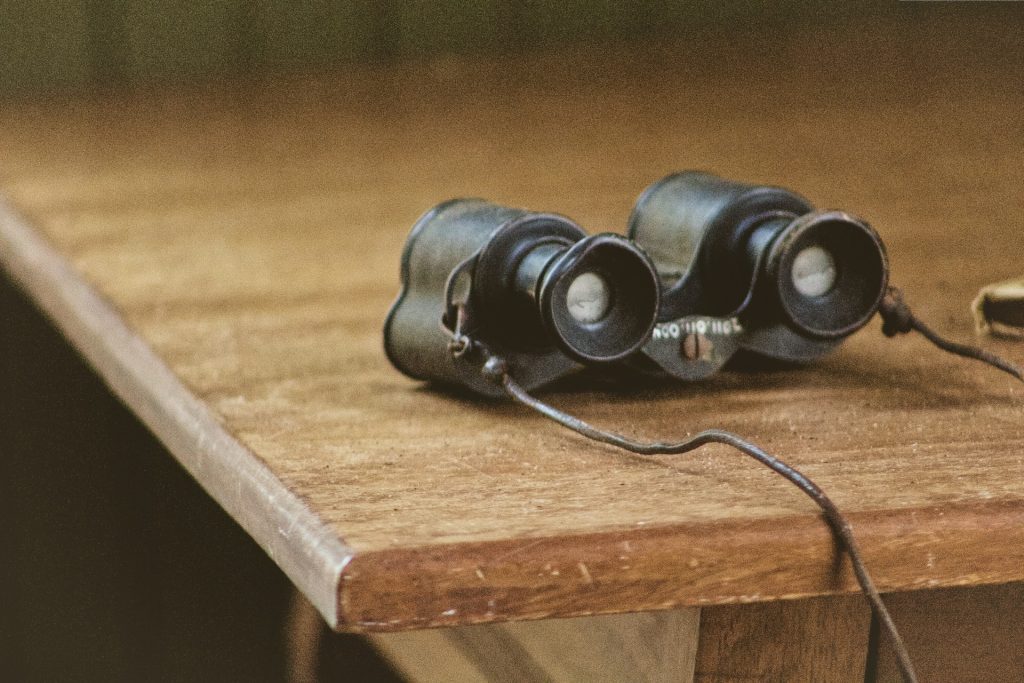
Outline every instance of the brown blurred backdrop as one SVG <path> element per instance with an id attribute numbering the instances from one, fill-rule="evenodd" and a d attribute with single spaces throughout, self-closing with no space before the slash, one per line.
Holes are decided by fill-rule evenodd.
<path id="1" fill-rule="evenodd" d="M 560 2 L 501 0 L 372 0 L 292 2 L 265 0 L 208 0 L 204 2 L 137 0 L 5 0 L 0 5 L 0 93 L 30 93 L 42 90 L 106 88 L 284 71 L 307 71 L 361 61 L 406 58 L 443 53 L 515 52 L 584 43 L 620 44 L 655 39 L 705 40 L 708 34 L 756 28 L 767 32 L 803 30 L 817 22 L 832 22 L 856 15 L 907 12 L 907 2 L 849 2 L 794 0 L 755 2 L 747 0 L 571 0 Z"/>
<path id="2" fill-rule="evenodd" d="M 15 287 L 0 276 L 0 515 L 0 681 L 279 681 L 287 679 L 287 630 L 293 592 L 290 583 L 246 534 L 229 519 L 107 389 Z M 948 11 L 937 3 L 704 0 L 567 1 L 546 3 L 533 0 L 290 2 L 263 0 L 209 0 L 205 2 L 122 0 L 1 0 L 0 5 L 0 101 L 68 93 L 159 87 L 163 84 L 257 78 L 265 74 L 342 70 L 355 63 L 559 49 L 571 45 L 599 45 L 602 51 L 628 50 L 647 41 L 686 43 L 688 55 L 716 42 L 750 34 L 815 37 L 815 27 L 873 16 L 882 19 Z M 335 681 L 395 680 L 358 639 L 335 637 L 317 667 Z"/>

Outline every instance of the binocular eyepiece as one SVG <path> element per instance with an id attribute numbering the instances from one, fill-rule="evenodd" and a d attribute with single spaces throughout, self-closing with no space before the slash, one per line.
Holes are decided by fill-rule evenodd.
<path id="1" fill-rule="evenodd" d="M 845 338 L 865 325 L 878 309 L 888 284 L 888 260 L 879 236 L 866 222 L 840 211 L 818 211 L 802 196 L 778 187 L 742 184 L 701 172 L 685 172 L 666 177 L 646 189 L 638 201 L 629 222 L 629 235 L 651 255 L 662 279 L 663 294 L 658 327 L 646 352 L 665 372 L 692 380 L 717 370 L 735 351 L 742 349 L 785 361 L 808 361 L 827 353 Z M 668 346 L 692 329 L 714 330 L 710 335 L 699 332 L 705 352 L 695 359 Z"/>
<path id="2" fill-rule="evenodd" d="M 584 364 L 606 363 L 620 360 L 637 352 L 649 339 L 657 316 L 660 297 L 659 281 L 653 263 L 638 246 L 623 237 L 609 233 L 590 236 L 570 220 L 561 216 L 503 207 L 480 200 L 464 199 L 449 201 L 428 211 L 415 225 L 407 241 L 402 260 L 402 290 L 385 324 L 385 348 L 392 363 L 409 377 L 466 385 L 482 393 L 498 395 L 502 390 L 483 381 L 473 364 L 449 352 L 453 335 L 466 334 L 507 360 L 527 388 L 549 382 Z"/>
<path id="3" fill-rule="evenodd" d="M 748 241 L 756 251 L 759 239 L 772 240 L 765 259 L 765 273 L 786 320 L 800 333 L 824 339 L 843 338 L 864 326 L 877 311 L 888 282 L 887 260 L 883 245 L 874 230 L 864 222 L 838 211 L 811 212 L 778 226 L 767 224 L 756 229 Z"/>

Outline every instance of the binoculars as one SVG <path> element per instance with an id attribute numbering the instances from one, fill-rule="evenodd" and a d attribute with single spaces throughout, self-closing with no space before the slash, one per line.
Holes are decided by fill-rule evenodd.
<path id="1" fill-rule="evenodd" d="M 435 206 L 416 222 L 407 240 L 401 260 L 401 290 L 388 315 L 384 331 L 385 350 L 393 366 L 412 378 L 465 387 L 483 395 L 502 396 L 504 392 L 480 373 L 484 357 L 500 356 L 516 379 L 528 391 L 586 366 L 616 365 L 691 381 L 712 375 L 738 352 L 802 364 L 823 356 L 867 323 L 879 308 L 888 283 L 888 261 L 881 239 L 867 223 L 844 212 L 817 210 L 802 196 L 778 187 L 742 184 L 698 171 L 666 176 L 643 191 L 628 222 L 628 239 L 610 232 L 589 236 L 567 217 L 499 206 L 479 199 L 457 199 Z"/>

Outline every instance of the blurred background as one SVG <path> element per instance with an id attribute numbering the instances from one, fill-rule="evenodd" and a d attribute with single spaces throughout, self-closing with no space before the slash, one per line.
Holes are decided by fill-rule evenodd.
<path id="1" fill-rule="evenodd" d="M 639 0 L 619 2 L 612 0 L 550 2 L 503 0 L 357 0 L 349 2 L 283 2 L 271 0 L 210 0 L 203 2 L 128 0 L 6 0 L 0 4 L 0 91 L 6 96 L 44 91 L 106 89 L 267 73 L 306 72 L 359 62 L 415 58 L 440 54 L 511 53 L 577 44 L 603 44 L 613 51 L 638 40 L 705 40 L 709 34 L 742 32 L 751 28 L 774 33 L 806 30 L 819 22 L 833 22 L 854 16 L 908 12 L 913 3 L 786 0 L 755 2 L 747 0 Z"/>
<path id="2" fill-rule="evenodd" d="M 297 602 L 290 583 L 260 548 L 212 501 L 86 365 L 16 287 L 0 277 L 0 510 L 6 523 L 0 523 L 0 681 L 146 681 L 296 680 L 289 653 L 295 650 Z M 813 50 L 826 66 L 843 63 L 847 45 L 816 45 L 823 27 L 851 26 L 843 38 L 873 59 L 874 42 L 857 27 L 952 14 L 971 4 L 971 15 L 998 12 L 1019 22 L 1021 12 L 974 3 L 704 0 L 676 1 L 355 0 L 351 2 L 78 0 L 0 0 L 0 106 L 26 99 L 53 100 L 198 83 L 273 80 L 278 75 L 336 73 L 370 64 L 560 51 L 583 46 L 613 59 L 653 42 L 697 68 L 715 69 L 723 52 L 742 56 L 743 79 L 718 95 L 725 101 L 735 92 L 752 93 L 753 130 L 777 93 L 771 78 L 761 78 L 758 50 L 776 41 Z M 818 107 L 819 114 L 842 122 L 816 139 L 801 128 L 784 140 L 762 134 L 733 156 L 766 173 L 794 139 L 810 147 L 805 164 L 787 169 L 801 191 L 813 180 L 828 185 L 837 201 L 856 206 L 897 202 L 903 189 L 894 182 L 894 197 L 859 196 L 839 172 L 876 171 L 891 143 L 887 137 L 855 139 L 847 169 L 816 169 L 812 150 L 835 143 L 832 136 L 855 137 L 869 125 L 845 127 L 849 112 Z M 947 132 L 921 125 L 917 113 L 940 108 L 945 88 L 985 79 L 984 64 L 1023 58 L 997 42 L 987 44 L 974 69 L 967 54 L 934 60 L 934 81 L 894 134 L 924 139 L 921 149 L 936 149 Z M 394 681 L 394 675 L 356 637 L 326 636 L 319 621 L 312 626 L 316 662 L 306 666 L 332 681 Z M 728 147 L 731 129 L 713 126 L 717 99 L 695 114 L 710 122 L 697 151 Z M 807 103 L 837 101 L 846 84 L 838 77 L 806 96 Z M 956 39 L 939 26 L 924 44 L 938 56 Z M 989 167 L 1000 159 L 981 143 L 1002 138 L 977 131 L 979 155 Z M 675 153 L 650 144 L 637 166 L 661 168 L 650 160 Z M 509 158 L 523 162 L 546 141 L 540 134 Z M 941 168 L 941 154 L 921 160 L 960 183 L 962 168 Z M 196 150 L 170 150 L 170 161 L 189 169 Z M 1023 87 L 996 74 L 990 93 Z M 1001 135 L 1020 130 L 997 120 L 990 126 Z M 573 207 L 569 209 L 612 215 L 608 206 Z M 955 129 L 960 113 L 953 105 L 943 122 Z M 629 207 L 611 193 L 607 202 L 623 213 Z M 1019 168 L 1020 158 L 1008 153 L 1000 163 Z M 776 54 L 774 64 L 787 64 L 793 51 Z M 629 136 L 631 121 L 622 121 L 623 138 Z M 552 120 L 571 120 L 572 108 Z M 0 180 L 6 171 L 0 148 Z M 346 177 L 327 178 L 341 187 Z M 573 106 L 589 101 L 577 94 Z"/>

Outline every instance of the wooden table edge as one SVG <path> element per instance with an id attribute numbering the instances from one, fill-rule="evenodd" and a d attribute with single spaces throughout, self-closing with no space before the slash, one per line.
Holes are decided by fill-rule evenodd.
<path id="1" fill-rule="evenodd" d="M 338 631 L 383 632 L 518 620 L 572 617 L 795 599 L 856 593 L 860 591 L 845 556 L 839 554 L 825 522 L 812 513 L 805 516 L 676 525 L 579 535 L 447 544 L 357 552 L 342 573 L 338 596 Z M 864 556 L 880 590 L 890 592 L 1005 583 L 1024 580 L 1024 501 L 989 501 L 890 511 L 864 511 L 848 515 Z"/>
<path id="2" fill-rule="evenodd" d="M 338 625 L 336 591 L 340 576 L 353 552 L 280 481 L 259 458 L 226 431 L 209 409 L 182 384 L 172 371 L 126 323 L 111 303 L 101 296 L 47 240 L 0 195 L 0 264 L 86 359 L 111 390 L 132 410 L 208 493 L 232 516 L 281 568 L 332 626 Z"/>

